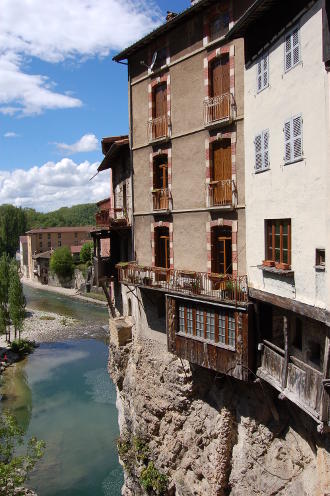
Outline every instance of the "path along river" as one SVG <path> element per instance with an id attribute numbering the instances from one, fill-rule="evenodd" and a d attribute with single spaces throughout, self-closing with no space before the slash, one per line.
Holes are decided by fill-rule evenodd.
<path id="1" fill-rule="evenodd" d="M 34 435 L 45 441 L 47 445 L 45 455 L 32 475 L 27 485 L 36 490 L 39 496 L 120 496 L 123 479 L 122 470 L 119 464 L 116 447 L 116 440 L 119 434 L 116 405 L 116 391 L 107 371 L 108 348 L 107 343 L 107 309 L 55 294 L 25 287 L 28 307 L 37 310 L 49 311 L 77 319 L 87 328 L 93 329 L 93 340 L 86 332 L 81 336 L 66 341 L 42 343 L 28 358 L 7 369 L 0 380 L 0 391 L 5 397 L 0 403 L 0 409 L 8 409 L 15 414 L 20 424 L 25 429 L 27 438 Z"/>

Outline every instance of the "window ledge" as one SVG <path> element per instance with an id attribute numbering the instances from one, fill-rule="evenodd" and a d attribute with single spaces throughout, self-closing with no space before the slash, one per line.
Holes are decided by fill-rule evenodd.
<path id="1" fill-rule="evenodd" d="M 294 271 L 290 269 L 287 270 L 279 269 L 275 267 L 271 267 L 263 265 L 259 265 L 256 267 L 264 272 L 270 273 L 287 277 L 293 277 L 294 275 Z"/>
<path id="2" fill-rule="evenodd" d="M 269 171 L 270 170 L 272 169 L 269 167 L 259 170 L 254 170 L 254 173 L 257 174 L 258 174 Z"/>
<path id="3" fill-rule="evenodd" d="M 301 157 L 290 161 L 284 161 L 284 166 L 285 166 L 296 163 L 301 162 L 305 160 L 305 157 Z"/>
<path id="4" fill-rule="evenodd" d="M 156 75 L 165 70 L 168 70 L 169 66 L 167 63 L 163 65 L 162 66 L 155 69 L 148 69 L 148 76 L 154 77 Z"/>
<path id="5" fill-rule="evenodd" d="M 315 265 L 314 267 L 317 272 L 325 272 L 325 268 L 326 269 L 324 265 Z"/>
<path id="6" fill-rule="evenodd" d="M 214 342 L 214 341 L 199 337 L 200 336 L 191 335 L 181 332 L 176 332 L 176 335 L 189 339 L 190 339 L 204 343 L 209 344 L 218 348 L 223 349 L 234 352 L 236 352 L 236 348 L 222 343 L 217 342 L 219 343 Z"/>
<path id="7" fill-rule="evenodd" d="M 225 34 L 217 37 L 212 40 L 208 40 L 208 41 L 204 46 L 205 48 L 209 48 L 221 41 L 224 40 L 225 37 L 227 33 Z"/>

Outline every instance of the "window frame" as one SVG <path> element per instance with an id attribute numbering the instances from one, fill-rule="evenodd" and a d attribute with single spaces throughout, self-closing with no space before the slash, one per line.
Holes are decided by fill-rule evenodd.
<path id="1" fill-rule="evenodd" d="M 295 67 L 299 65 L 302 61 L 301 39 L 301 35 L 300 31 L 301 31 L 300 25 L 295 25 L 291 30 L 286 32 L 284 36 L 284 72 L 285 74 L 292 70 Z M 297 31 L 298 35 L 299 60 L 295 63 L 293 61 L 293 50 L 294 52 L 293 45 L 292 45 L 290 50 L 291 52 L 292 62 L 291 66 L 287 68 L 286 60 L 287 56 L 287 47 L 286 49 L 288 37 L 289 38 L 291 38 L 291 43 L 292 43 L 292 39 L 295 31 Z"/>
<path id="2" fill-rule="evenodd" d="M 269 129 L 264 129 L 266 130 L 263 130 L 255 136 L 254 140 L 255 152 L 255 156 L 254 171 L 255 173 L 259 173 L 270 169 L 269 148 L 270 134 Z M 256 148 L 257 144 L 256 142 L 259 137 L 260 137 L 261 141 L 261 146 L 260 153 L 259 151 L 258 153 Z M 257 170 L 257 155 L 261 155 L 261 168 Z M 267 147 L 265 147 L 265 136 L 268 135 L 268 138 Z M 267 166 L 266 163 L 265 156 L 267 152 Z"/>
<path id="3" fill-rule="evenodd" d="M 284 137 L 284 164 L 286 165 L 304 160 L 303 147 L 303 120 L 302 113 L 292 116 L 284 121 L 283 131 Z M 299 156 L 294 157 L 294 145 L 296 140 L 301 139 L 301 152 Z M 300 134 L 295 137 L 294 134 L 294 120 L 300 118 Z M 290 127 L 290 140 L 286 139 L 286 130 L 285 126 L 289 123 Z M 290 146 L 290 159 L 287 159 L 286 154 L 286 147 L 289 142 Z"/>
<path id="4" fill-rule="evenodd" d="M 262 54 L 257 61 L 256 66 L 256 82 L 257 94 L 261 93 L 264 90 L 269 87 L 269 77 L 270 73 L 269 68 L 269 55 L 267 51 L 266 53 Z M 259 64 L 263 65 L 262 64 L 265 59 L 267 62 L 267 66 L 266 71 L 263 69 L 261 67 L 261 85 L 260 90 L 258 86 L 259 70 Z M 266 72 L 267 73 L 267 84 L 264 84 L 264 73 Z"/>
<path id="5" fill-rule="evenodd" d="M 265 259 L 273 261 L 276 264 L 284 264 L 291 268 L 292 254 L 292 240 L 291 219 L 265 219 Z M 276 261 L 276 223 L 280 222 L 280 259 Z M 285 222 L 287 225 L 287 234 L 288 238 L 287 243 L 287 249 L 283 248 L 283 226 Z M 283 254 L 286 249 L 287 251 L 287 262 L 284 262 L 283 258 Z"/>

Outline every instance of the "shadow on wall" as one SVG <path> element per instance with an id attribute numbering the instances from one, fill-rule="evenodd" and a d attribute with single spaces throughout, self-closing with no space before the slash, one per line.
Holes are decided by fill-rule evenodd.
<path id="1" fill-rule="evenodd" d="M 143 306 L 145 313 L 146 318 L 149 328 L 155 331 L 166 335 L 166 308 L 165 295 L 160 293 L 155 293 L 154 291 L 145 289 L 141 290 L 141 297 Z"/>

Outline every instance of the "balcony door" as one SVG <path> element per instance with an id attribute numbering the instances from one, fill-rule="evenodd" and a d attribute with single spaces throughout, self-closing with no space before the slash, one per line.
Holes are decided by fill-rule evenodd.
<path id="1" fill-rule="evenodd" d="M 216 58 L 211 67 L 211 97 L 219 97 L 226 94 L 229 95 L 230 91 L 230 78 L 229 55 L 225 54 L 221 56 Z M 223 97 L 220 101 L 218 105 L 215 106 L 214 111 L 214 120 L 218 120 L 229 116 L 229 109 L 230 101 L 229 97 Z"/>
<path id="2" fill-rule="evenodd" d="M 162 209 L 168 209 L 169 205 L 168 198 L 168 161 L 166 155 L 161 155 L 163 156 L 156 157 L 154 161 L 153 174 L 153 207 L 155 210 Z"/>
<path id="3" fill-rule="evenodd" d="M 214 144 L 212 150 L 212 161 L 211 184 L 211 206 L 224 205 L 232 204 L 232 177 L 231 140 L 222 140 Z"/>
<path id="4" fill-rule="evenodd" d="M 153 135 L 153 139 L 161 137 L 167 135 L 166 131 L 167 121 L 166 117 L 167 113 L 167 88 L 166 83 L 156 86 L 154 90 L 153 119 L 157 119 L 154 124 Z"/>
<path id="5" fill-rule="evenodd" d="M 231 228 L 225 227 L 213 227 L 211 233 L 212 242 L 211 251 L 211 255 L 212 259 L 211 264 L 211 268 L 212 272 L 222 274 L 232 274 L 232 233 Z"/>
<path id="6" fill-rule="evenodd" d="M 170 269 L 170 250 L 169 233 L 169 229 L 165 227 L 160 227 L 155 229 L 155 264 L 157 267 L 161 267 L 166 269 Z"/>

